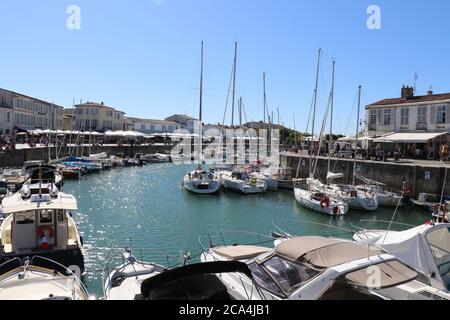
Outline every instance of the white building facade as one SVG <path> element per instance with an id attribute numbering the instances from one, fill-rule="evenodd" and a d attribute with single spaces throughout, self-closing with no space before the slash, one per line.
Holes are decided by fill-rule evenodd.
<path id="1" fill-rule="evenodd" d="M 450 93 L 444 94 L 434 94 L 430 90 L 427 95 L 421 96 L 414 96 L 414 89 L 409 87 L 402 87 L 402 98 L 386 99 L 366 106 L 366 121 L 365 132 L 366 136 L 372 137 L 385 135 L 391 133 L 450 133 Z"/>
<path id="2" fill-rule="evenodd" d="M 63 107 L 55 104 L 14 92 L 8 90 L 0 89 L 0 132 L 5 134 L 12 133 L 14 129 L 24 129 L 26 130 L 41 129 L 61 130 L 63 126 Z"/>
<path id="3" fill-rule="evenodd" d="M 172 121 L 161 120 L 147 119 L 134 118 L 128 117 L 128 119 L 133 122 L 133 129 L 136 131 L 147 134 L 162 133 L 172 133 L 179 129 L 183 129 L 186 127 L 179 123 Z"/>
<path id="4" fill-rule="evenodd" d="M 110 130 L 116 131 L 120 130 L 124 130 L 125 124 L 124 117 L 125 113 L 114 108 L 104 105 L 104 103 L 87 102 L 82 104 L 76 105 L 73 111 L 73 114 L 75 126 L 74 130 L 87 131 L 93 131 L 104 132 Z"/>

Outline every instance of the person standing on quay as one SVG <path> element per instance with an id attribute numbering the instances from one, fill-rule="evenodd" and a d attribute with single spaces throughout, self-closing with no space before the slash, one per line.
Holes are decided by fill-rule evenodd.
<path id="1" fill-rule="evenodd" d="M 447 162 L 448 160 L 449 152 L 449 148 L 450 150 L 448 143 L 441 145 L 440 156 L 440 161 L 443 162 Z"/>

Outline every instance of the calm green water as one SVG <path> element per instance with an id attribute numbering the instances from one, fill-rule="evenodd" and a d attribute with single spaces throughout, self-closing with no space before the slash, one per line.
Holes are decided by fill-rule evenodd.
<path id="1" fill-rule="evenodd" d="M 194 258 L 201 252 L 199 237 L 208 246 L 208 233 L 215 244 L 222 244 L 221 229 L 227 244 L 240 243 L 252 243 L 267 239 L 250 234 L 230 232 L 231 231 L 245 231 L 267 235 L 276 230 L 274 224 L 295 235 L 333 235 L 347 238 L 351 237 L 351 233 L 339 229 L 311 223 L 312 222 L 349 229 L 354 225 L 372 229 L 379 228 L 386 229 L 387 225 L 380 223 L 368 223 L 361 220 L 390 220 L 394 209 L 381 209 L 374 213 L 350 212 L 347 216 L 337 220 L 302 208 L 296 203 L 293 192 L 285 191 L 268 193 L 264 195 L 248 196 L 227 192 L 211 196 L 201 196 L 192 194 L 181 188 L 181 180 L 184 174 L 194 168 L 190 166 L 178 166 L 171 164 L 159 164 L 138 168 L 119 168 L 111 171 L 84 177 L 77 181 L 66 181 L 64 191 L 75 195 L 78 201 L 79 210 L 74 216 L 79 225 L 79 229 L 84 238 L 87 275 L 83 278 L 91 294 L 102 297 L 101 270 L 110 257 L 116 257 L 110 265 L 115 266 L 120 263 L 120 251 L 129 244 L 130 236 L 136 255 L 142 255 L 145 260 L 172 265 L 176 265 L 182 252 L 189 250 Z M 429 217 L 426 212 L 405 208 L 398 212 L 395 221 L 415 225 L 421 224 Z"/>

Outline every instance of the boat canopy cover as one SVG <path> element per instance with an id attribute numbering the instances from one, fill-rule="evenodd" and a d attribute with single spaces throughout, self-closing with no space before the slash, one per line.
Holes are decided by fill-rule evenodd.
<path id="1" fill-rule="evenodd" d="M 450 251 L 450 230 L 449 225 L 443 224 L 438 226 L 423 225 L 409 230 L 387 234 L 386 240 L 384 236 L 377 240 L 376 244 L 380 246 L 383 245 L 383 249 L 405 262 L 413 268 L 425 274 L 431 274 L 430 266 L 437 265 L 430 251 L 430 245 L 435 247 L 447 254 L 443 254 L 441 259 L 444 261 L 447 258 Z"/>
<path id="2" fill-rule="evenodd" d="M 414 270 L 408 267 L 399 261 L 393 260 L 394 261 L 385 262 L 380 264 L 374 265 L 349 273 L 345 276 L 345 280 L 357 286 L 372 289 L 384 289 L 401 285 L 414 280 L 419 275 Z M 378 274 L 380 277 L 378 283 L 374 281 L 374 274 Z"/>
<path id="3" fill-rule="evenodd" d="M 372 250 L 367 247 L 346 241 L 339 240 L 320 237 L 300 237 L 287 240 L 276 247 L 276 253 L 288 260 L 294 262 L 302 260 L 317 268 L 327 268 L 336 266 L 353 261 L 362 259 L 377 255 L 381 251 L 377 250 Z"/>
<path id="4" fill-rule="evenodd" d="M 148 299 L 153 291 L 169 286 L 174 283 L 185 280 L 185 284 L 190 283 L 199 287 L 202 281 L 189 282 L 189 279 L 193 278 L 197 280 L 203 276 L 207 279 L 212 280 L 206 276 L 224 273 L 242 273 L 252 279 L 252 274 L 247 264 L 235 261 L 229 262 L 214 262 L 194 264 L 189 265 L 165 271 L 159 274 L 144 280 L 141 285 L 141 292 L 144 298 Z M 216 283 L 221 284 L 220 280 Z M 218 279 L 214 275 L 214 279 Z M 184 288 L 187 290 L 190 288 Z"/>
<path id="5" fill-rule="evenodd" d="M 344 178 L 344 174 L 342 173 L 338 173 L 328 172 L 327 176 L 327 180 L 331 180 L 340 179 Z"/>
<path id="6" fill-rule="evenodd" d="M 371 257 L 377 255 L 380 251 L 367 248 L 366 246 L 359 245 L 349 242 L 343 242 L 345 243 L 334 244 L 326 247 L 311 251 L 307 253 L 303 256 L 303 260 L 313 266 L 322 269 L 336 266 L 353 261 Z"/>
<path id="7" fill-rule="evenodd" d="M 295 262 L 301 258 L 307 253 L 311 251 L 327 247 L 328 246 L 341 243 L 345 241 L 327 238 L 323 237 L 311 236 L 309 237 L 298 237 L 287 240 L 278 245 L 275 249 L 275 252 L 279 255 L 290 261 Z"/>
<path id="8" fill-rule="evenodd" d="M 231 261 L 246 260 L 268 252 L 272 249 L 262 247 L 252 246 L 238 245 L 240 246 L 235 246 L 216 248 L 213 249 L 215 253 Z"/>

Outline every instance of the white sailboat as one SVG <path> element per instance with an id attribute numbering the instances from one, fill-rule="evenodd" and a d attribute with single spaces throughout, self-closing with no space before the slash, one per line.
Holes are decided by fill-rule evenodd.
<path id="1" fill-rule="evenodd" d="M 212 194 L 217 192 L 220 190 L 221 186 L 220 180 L 216 179 L 212 173 L 209 173 L 204 170 L 200 163 L 197 170 L 188 173 L 184 176 L 182 185 L 186 189 L 191 192 L 198 194 Z M 201 46 L 201 63 L 200 86 L 199 115 L 199 120 L 201 124 L 202 121 L 202 115 L 203 93 L 203 40 Z M 203 146 L 202 132 L 201 132 L 199 141 L 201 150 Z M 202 158 L 201 156 L 198 158 Z"/>
<path id="2" fill-rule="evenodd" d="M 348 207 L 346 204 L 332 196 L 324 192 L 318 187 L 322 184 L 314 185 L 315 180 L 313 179 L 315 171 L 315 165 L 313 165 L 314 141 L 312 140 L 310 156 L 310 179 L 307 180 L 307 188 L 305 189 L 298 186 L 294 187 L 294 194 L 297 201 L 300 205 L 308 209 L 321 213 L 336 216 L 346 215 L 348 211 Z M 312 126 L 312 137 L 314 137 L 314 128 L 316 108 L 317 99 L 318 81 L 320 66 L 321 49 L 319 49 L 316 78 L 316 83 L 314 93 L 313 115 Z M 335 62 L 333 59 L 332 87 L 330 94 L 331 108 L 334 94 L 334 70 Z M 327 115 L 323 118 L 326 119 Z"/>
<path id="3" fill-rule="evenodd" d="M 361 103 L 361 85 L 358 88 L 358 104 L 356 134 L 354 161 L 353 172 L 353 185 L 348 185 L 328 184 L 324 191 L 331 196 L 335 197 L 347 203 L 350 209 L 367 211 L 372 212 L 377 210 L 379 206 L 376 194 L 360 190 L 355 187 L 355 180 L 357 175 L 356 171 L 357 157 L 357 141 L 359 133 L 359 114 Z M 327 183 L 334 179 L 342 177 L 340 174 L 335 174 L 328 172 Z M 331 152 L 331 145 L 330 147 L 330 154 Z"/>
<path id="4" fill-rule="evenodd" d="M 388 207 L 396 207 L 402 204 L 402 196 L 397 193 L 385 190 L 385 185 L 379 182 L 368 179 L 361 176 L 357 176 L 357 179 L 362 181 L 365 184 L 358 185 L 354 187 L 359 191 L 363 191 L 363 192 L 371 194 L 372 196 L 376 196 L 379 206 Z"/>

